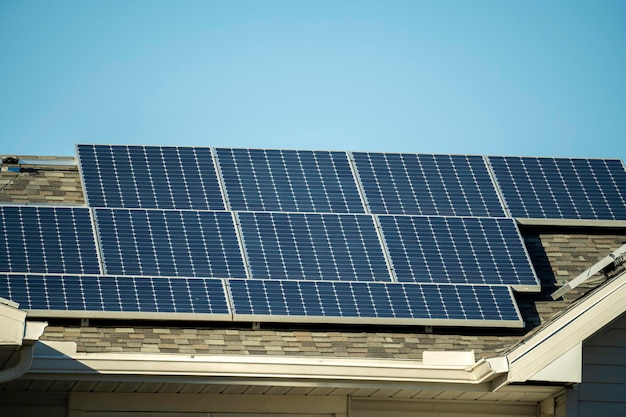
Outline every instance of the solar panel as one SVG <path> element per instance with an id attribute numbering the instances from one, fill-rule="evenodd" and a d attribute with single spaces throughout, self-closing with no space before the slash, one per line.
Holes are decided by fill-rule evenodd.
<path id="1" fill-rule="evenodd" d="M 370 211 L 376 214 L 397 214 L 459 216 L 480 216 L 501 217 L 505 215 L 503 208 L 484 160 L 481 156 L 374 153 L 353 152 L 353 156 Z"/>
<path id="2" fill-rule="evenodd" d="M 489 159 L 499 187 L 513 218 L 617 220 L 626 220 L 626 171 L 621 161 L 612 159 L 580 159 L 524 157 L 502 157 L 496 156 Z"/>
<path id="3" fill-rule="evenodd" d="M 378 324 L 384 323 L 403 324 L 441 324 L 445 325 L 521 327 L 523 323 L 509 288 L 504 286 L 413 284 L 322 281 L 254 280 L 230 279 L 228 285 L 233 304 L 233 316 L 235 320 L 307 321 Z"/>
<path id="4" fill-rule="evenodd" d="M 504 284 L 513 286 L 518 290 L 538 290 L 540 284 L 534 272 L 513 219 L 505 218 L 489 218 L 418 216 L 396 216 L 380 215 L 379 220 L 397 280 L 401 282 L 412 282 L 489 284 L 494 285 Z"/>
<path id="5" fill-rule="evenodd" d="M 6 206 L 0 208 L 0 272 L 64 273 L 93 274 L 101 273 L 96 248 L 89 210 L 85 208 L 37 207 L 32 206 Z"/>
<path id="6" fill-rule="evenodd" d="M 304 212 L 357 213 L 364 213 L 364 208 L 346 152 L 282 150 L 216 148 L 216 152 L 230 206 L 233 210 L 254 211 Z"/>
<path id="7" fill-rule="evenodd" d="M 218 210 L 224 210 L 224 203 L 210 148 L 107 145 L 77 145 L 78 155 L 87 200 L 90 207 Z"/>
<path id="8" fill-rule="evenodd" d="M 326 280 L 375 281 L 390 281 L 389 269 L 380 243 L 372 216 L 368 215 L 335 214 L 272 213 L 258 212 L 239 212 L 238 217 L 243 236 L 243 240 L 252 278 Z"/>
<path id="9" fill-rule="evenodd" d="M 106 274 L 112 275 L 175 276 L 218 278 L 234 277 L 238 278 L 247 277 L 232 216 L 230 212 L 220 212 L 126 209 L 95 209 L 98 234 Z"/>
<path id="10" fill-rule="evenodd" d="M 81 171 L 89 208 L 0 206 L 0 295 L 21 303 L 22 307 L 43 316 L 104 317 L 117 313 L 136 318 L 162 318 L 339 323 L 519 327 L 523 324 L 511 291 L 535 291 L 541 289 L 513 218 L 502 205 L 503 196 L 513 217 L 626 220 L 626 171 L 621 161 L 550 158 L 522 158 L 382 153 L 142 146 L 78 145 Z"/>
<path id="11" fill-rule="evenodd" d="M 190 314 L 199 315 L 203 318 L 223 319 L 231 317 L 223 281 L 214 279 L 108 276 L 66 275 L 12 274 L 0 274 L 0 297 L 8 298 L 20 304 L 20 308 L 28 310 L 73 312 L 82 317 L 95 315 L 99 312 L 150 313 Z"/>

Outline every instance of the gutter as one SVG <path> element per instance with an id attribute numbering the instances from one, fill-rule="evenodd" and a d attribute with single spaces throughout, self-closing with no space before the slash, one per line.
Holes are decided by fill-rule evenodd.
<path id="1" fill-rule="evenodd" d="M 471 365 L 447 365 L 425 364 L 419 361 L 384 359 L 353 359 L 269 356 L 229 355 L 198 355 L 192 356 L 164 354 L 98 353 L 75 353 L 76 345 L 72 342 L 43 342 L 28 373 L 28 377 L 63 379 L 99 379 L 113 377 L 117 380 L 148 381 L 156 379 L 162 382 L 169 380 L 188 383 L 209 382 L 216 383 L 268 385 L 284 384 L 288 385 L 361 386 L 440 384 L 458 385 L 467 390 L 467 384 L 478 386 L 505 371 L 497 360 L 482 360 Z"/>
<path id="2" fill-rule="evenodd" d="M 34 356 L 34 345 L 42 335 L 47 323 L 43 322 L 26 322 L 26 312 L 18 308 L 18 304 L 0 297 L 0 346 L 4 347 L 13 348 L 19 356 L 19 359 L 15 360 L 15 352 L 8 358 L 9 368 L 0 370 L 0 383 L 6 382 L 23 376 L 28 370 L 32 364 Z"/>

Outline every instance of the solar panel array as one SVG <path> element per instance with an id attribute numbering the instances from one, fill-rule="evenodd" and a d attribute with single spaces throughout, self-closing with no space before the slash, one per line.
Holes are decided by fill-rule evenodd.
<path id="1" fill-rule="evenodd" d="M 336 213 L 364 213 L 364 208 L 346 152 L 282 150 L 216 148 L 217 158 L 224 182 L 230 208 L 239 211 L 313 212 Z"/>
<path id="2" fill-rule="evenodd" d="M 518 327 L 523 325 L 512 291 L 538 291 L 539 285 L 513 217 L 623 219 L 626 174 L 619 160 L 575 160 L 381 153 L 108 145 L 78 145 L 79 162 L 88 208 L 0 206 L 0 294 L 35 312 L 80 317 L 105 317 L 120 312 L 125 316 L 220 320 L 414 324 L 432 325 Z"/>
<path id="3" fill-rule="evenodd" d="M 382 214 L 434 215 L 449 216 L 484 216 L 499 217 L 505 215 L 504 211 L 484 160 L 479 156 L 400 154 L 354 152 L 353 155 L 371 213 Z"/>
<path id="4" fill-rule="evenodd" d="M 0 272 L 97 274 L 101 273 L 89 210 L 85 208 L 67 208 L 16 206 L 0 207 Z"/>
<path id="5" fill-rule="evenodd" d="M 535 287 L 537 280 L 524 249 L 523 244 L 513 219 L 505 218 L 449 217 L 421 216 L 380 216 L 380 222 L 398 282 L 462 283 L 473 284 L 504 284 L 520 289 Z"/>
<path id="6" fill-rule="evenodd" d="M 242 255 L 232 216 L 229 212 L 123 209 L 95 209 L 95 216 L 105 272 L 114 275 L 167 276 L 237 278 L 246 277 Z"/>
<path id="7" fill-rule="evenodd" d="M 241 212 L 238 215 L 252 278 L 363 281 L 391 281 L 390 272 L 378 236 L 373 217 L 364 215 L 308 214 L 293 213 Z"/>
<path id="8" fill-rule="evenodd" d="M 354 322 L 374 323 L 390 323 L 480 325 L 503 326 L 518 322 L 519 316 L 510 289 L 504 286 L 468 286 L 423 284 L 369 283 L 363 282 L 264 280 L 249 279 L 245 280 L 229 280 L 229 288 L 232 295 L 234 316 L 250 316 L 257 320 L 279 320 L 284 317 L 305 317 L 315 321 L 341 321 L 350 317 Z"/>
<path id="9" fill-rule="evenodd" d="M 626 220 L 626 173 L 622 161 L 613 159 L 587 159 L 516 157 L 489 157 L 489 161 L 507 205 L 513 217 L 523 218 L 562 219 Z"/>
<path id="10" fill-rule="evenodd" d="M 199 210 L 223 210 L 225 206 L 215 168 L 212 150 L 208 148 L 141 146 L 125 146 L 77 145 L 81 171 L 88 207 L 130 208 L 188 209 Z"/>
<path id="11" fill-rule="evenodd" d="M 21 308 L 33 310 L 49 310 L 80 313 L 109 312 L 140 313 L 171 313 L 219 316 L 225 318 L 230 316 L 223 280 L 209 279 L 152 277 L 82 275 L 0 274 L 0 293 L 14 301 L 19 303 Z"/>

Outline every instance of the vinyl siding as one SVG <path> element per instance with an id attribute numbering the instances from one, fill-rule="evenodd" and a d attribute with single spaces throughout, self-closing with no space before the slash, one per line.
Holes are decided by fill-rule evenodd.
<path id="1" fill-rule="evenodd" d="M 578 409 L 577 417 L 596 417 L 600 415 L 606 417 L 614 416 L 619 417 L 626 416 L 626 315 L 623 315 L 606 329 L 585 342 L 583 346 L 583 382 L 579 385 L 577 394 L 578 400 Z M 576 415 L 571 412 L 567 415 Z"/>

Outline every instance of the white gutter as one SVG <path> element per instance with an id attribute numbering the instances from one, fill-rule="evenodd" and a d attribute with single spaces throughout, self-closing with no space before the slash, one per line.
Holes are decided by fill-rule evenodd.
<path id="1" fill-rule="evenodd" d="M 17 352 L 20 358 L 15 362 L 10 361 L 11 367 L 6 369 L 0 370 L 0 383 L 16 379 L 24 375 L 31 365 L 33 360 L 34 346 L 33 346 L 43 333 L 47 323 L 43 322 L 26 322 L 26 312 L 18 308 L 18 304 L 0 297 L 0 346 L 5 347 L 14 348 Z"/>
<path id="2" fill-rule="evenodd" d="M 19 351 L 20 359 L 15 365 L 10 368 L 0 371 L 0 383 L 7 382 L 20 377 L 25 374 L 32 364 L 34 347 L 31 345 L 29 346 L 23 346 Z"/>
<path id="3" fill-rule="evenodd" d="M 365 383 L 388 384 L 449 384 L 478 385 L 495 377 L 503 369 L 492 366 L 492 362 L 482 360 L 470 366 L 464 365 L 426 365 L 422 362 L 407 360 L 379 359 L 350 359 L 236 355 L 197 355 L 193 356 L 161 354 L 99 353 L 77 353 L 71 350 L 73 343 L 42 342 L 45 352 L 39 351 L 28 373 L 29 377 L 42 377 L 60 379 L 91 379 L 95 377 L 112 376 L 117 380 L 128 378 L 136 381 L 158 377 L 162 381 L 168 377 L 179 381 L 198 382 L 198 378 L 209 378 L 230 383 L 242 382 L 258 384 L 284 382 L 291 384 L 299 382 L 319 384 L 346 383 L 356 384 Z"/>

